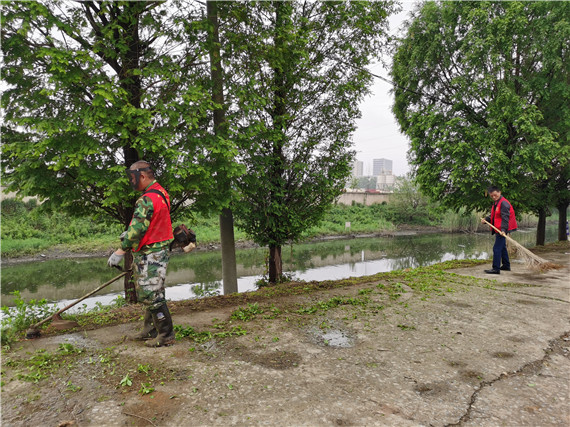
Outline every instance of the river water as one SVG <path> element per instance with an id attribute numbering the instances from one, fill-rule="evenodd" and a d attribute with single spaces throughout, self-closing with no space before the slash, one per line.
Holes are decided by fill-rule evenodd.
<path id="1" fill-rule="evenodd" d="M 431 265 L 443 261 L 459 259 L 491 259 L 494 239 L 490 234 L 410 234 L 391 237 L 362 238 L 324 241 L 319 243 L 299 244 L 282 248 L 283 270 L 298 280 L 331 280 L 363 276 L 400 269 Z M 25 301 L 44 298 L 62 307 L 81 297 L 117 275 L 118 271 L 107 267 L 105 258 L 88 258 L 84 259 L 62 259 L 3 266 L 1 278 L 2 306 L 14 306 L 13 291 L 18 291 Z M 168 268 L 166 297 L 170 300 L 180 300 L 223 293 L 222 284 L 221 251 L 200 252 L 196 251 L 189 254 L 173 254 Z M 236 255 L 239 292 L 256 290 L 255 284 L 265 273 L 265 259 L 268 251 L 264 248 L 237 250 Z M 118 296 L 123 294 L 123 280 L 121 279 L 69 310 L 88 309 L 100 304 L 109 304 Z M 535 229 L 518 231 L 512 235 L 515 240 L 528 247 L 534 246 L 536 234 Z M 556 226 L 548 226 L 546 242 L 556 241 L 557 231 Z M 512 264 L 516 268 L 516 259 Z"/>

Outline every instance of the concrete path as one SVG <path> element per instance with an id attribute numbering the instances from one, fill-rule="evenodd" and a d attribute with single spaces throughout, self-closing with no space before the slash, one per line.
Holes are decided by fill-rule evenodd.
<path id="1" fill-rule="evenodd" d="M 564 249 L 541 255 L 566 267 L 540 274 L 529 271 L 521 264 L 513 263 L 513 270 L 494 277 L 483 274 L 484 265 L 436 273 L 411 270 L 398 275 L 371 278 L 370 282 L 274 298 L 259 302 L 257 316 L 248 322 L 233 319 L 237 306 L 187 312 L 176 307 L 173 315 L 175 324 L 199 331 L 228 331 L 201 344 L 184 339 L 169 348 L 151 349 L 122 339 L 133 332 L 135 325 L 127 324 L 29 341 L 3 358 L 2 424 L 13 426 L 56 425 L 65 422 L 81 425 L 227 426 L 232 425 L 307 426 L 570 426 L 570 251 Z M 62 342 L 84 349 L 77 360 L 34 385 L 16 378 L 22 365 L 6 366 L 6 358 L 16 360 L 39 350 L 55 351 Z M 131 386 L 120 385 L 127 373 L 133 381 Z"/>

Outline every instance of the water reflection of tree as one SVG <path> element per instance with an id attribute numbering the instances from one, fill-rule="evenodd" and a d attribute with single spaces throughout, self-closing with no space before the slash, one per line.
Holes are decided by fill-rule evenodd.
<path id="1" fill-rule="evenodd" d="M 221 256 L 219 252 L 209 252 L 205 253 L 200 253 L 195 255 L 191 254 L 176 254 L 172 256 L 169 264 L 168 271 L 175 272 L 181 270 L 193 271 L 195 276 L 193 281 L 204 283 L 214 282 L 221 279 Z"/>
<path id="2" fill-rule="evenodd" d="M 218 281 L 214 281 L 212 282 L 203 282 L 199 284 L 195 285 L 191 287 L 193 293 L 198 297 L 215 296 L 220 294 L 220 290 L 222 286 L 222 282 Z"/>
<path id="3" fill-rule="evenodd" d="M 171 258 L 169 266 L 169 271 L 175 272 L 181 270 L 192 270 L 195 275 L 195 281 L 200 282 L 214 282 L 222 279 L 222 265 L 221 254 L 218 250 L 214 252 L 207 252 L 191 254 L 174 254 Z M 236 263 L 244 268 L 261 268 L 264 264 L 264 252 L 254 249 L 241 250 L 236 252 Z"/>
<path id="4" fill-rule="evenodd" d="M 20 291 L 27 290 L 32 292 L 36 292 L 38 287 L 47 285 L 57 288 L 62 288 L 70 284 L 85 281 L 93 281 L 95 277 L 102 283 L 109 280 L 118 274 L 117 270 L 109 268 L 104 260 L 91 258 L 93 259 L 67 259 L 51 260 L 40 262 L 33 262 L 6 267 L 2 267 L 2 294 L 7 295 L 16 290 Z"/>
<path id="5" fill-rule="evenodd" d="M 284 267 L 289 271 L 304 271 L 315 266 L 317 260 L 324 261 L 330 258 L 330 262 L 320 262 L 319 265 L 355 264 L 361 261 L 361 255 L 364 251 L 366 261 L 384 259 L 389 260 L 391 269 L 399 269 L 431 264 L 438 262 L 445 256 L 457 258 L 479 258 L 490 254 L 494 239 L 491 234 L 434 234 L 415 236 L 403 236 L 387 238 L 367 238 L 338 240 L 307 244 L 298 244 L 283 249 Z M 93 283 L 93 288 L 109 280 L 118 274 L 117 270 L 108 268 L 105 258 L 88 258 L 86 259 L 62 259 L 28 263 L 2 267 L 2 294 L 7 295 L 16 290 L 35 293 L 40 286 L 52 286 L 59 289 L 78 282 Z M 172 255 L 168 272 L 193 272 L 195 276 L 192 282 L 209 284 L 221 281 L 221 255 L 219 251 L 213 252 L 194 252 L 190 254 L 176 253 Z M 266 251 L 260 248 L 236 251 L 237 264 L 243 268 L 263 270 Z M 535 230 L 528 232 L 521 231 L 513 233 L 513 238 L 525 246 L 534 246 Z M 557 237 L 557 226 L 547 227 L 547 241 L 555 241 Z"/>

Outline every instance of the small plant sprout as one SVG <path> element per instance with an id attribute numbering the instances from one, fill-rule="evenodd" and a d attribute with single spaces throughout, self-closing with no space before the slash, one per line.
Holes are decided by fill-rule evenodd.
<path id="1" fill-rule="evenodd" d="M 142 383 L 140 390 L 139 388 L 139 393 L 142 395 L 150 394 L 151 393 L 155 390 L 151 383 L 144 383 L 143 385 Z"/>
<path id="2" fill-rule="evenodd" d="M 127 386 L 130 387 L 132 386 L 132 381 L 128 374 L 126 374 L 120 382 L 120 385 L 123 387 Z"/>

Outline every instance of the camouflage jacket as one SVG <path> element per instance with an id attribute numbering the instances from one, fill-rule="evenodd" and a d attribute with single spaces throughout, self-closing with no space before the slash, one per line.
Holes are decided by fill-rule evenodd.
<path id="1" fill-rule="evenodd" d="M 149 227 L 154 210 L 152 200 L 147 196 L 142 195 L 136 202 L 133 217 L 122 242 L 122 249 L 126 251 L 131 250 L 136 250 Z M 139 252 L 145 254 L 167 249 L 170 243 L 173 239 L 168 240 L 143 246 Z M 154 181 L 146 187 L 143 193 L 156 182 Z"/>

